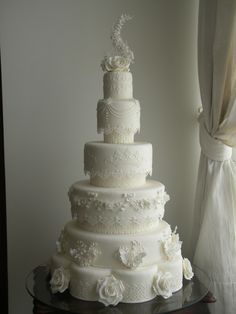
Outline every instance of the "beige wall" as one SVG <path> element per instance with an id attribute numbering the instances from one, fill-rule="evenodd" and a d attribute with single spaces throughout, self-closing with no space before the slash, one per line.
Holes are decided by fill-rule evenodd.
<path id="1" fill-rule="evenodd" d="M 132 67 L 134 82 L 134 96 L 140 100 L 142 108 L 141 133 L 136 139 L 153 142 L 154 152 L 154 178 L 164 182 L 172 199 L 167 206 L 165 218 L 173 227 L 178 224 L 180 236 L 184 241 L 183 249 L 185 256 L 191 254 L 190 239 L 192 224 L 192 211 L 199 151 L 196 116 L 197 109 L 200 104 L 198 85 L 196 49 L 198 1 L 194 0 L 151 0 L 120 0 L 48 1 L 0 0 L 0 28 L 2 59 L 7 195 L 10 303 L 11 314 L 31 313 L 31 300 L 24 289 L 24 279 L 27 273 L 37 265 L 47 260 L 54 249 L 57 236 L 65 221 L 70 218 L 69 204 L 67 194 L 70 183 L 83 178 L 83 147 L 85 142 L 100 138 L 96 132 L 96 102 L 102 95 L 102 72 L 99 66 L 102 56 L 112 47 L 109 40 L 110 28 L 117 16 L 124 12 L 136 16 L 124 29 L 124 35 L 135 53 L 135 63 Z"/>

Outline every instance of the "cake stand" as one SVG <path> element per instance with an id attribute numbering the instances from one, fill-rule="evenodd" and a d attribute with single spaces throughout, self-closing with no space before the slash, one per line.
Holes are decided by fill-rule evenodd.
<path id="1" fill-rule="evenodd" d="M 37 314 L 46 313 L 53 313 L 57 314 L 61 313 L 92 314 L 136 314 L 138 313 L 153 314 L 169 313 L 190 307 L 202 300 L 208 294 L 210 283 L 210 279 L 203 271 L 196 267 L 194 267 L 194 271 L 195 275 L 191 281 L 184 280 L 182 289 L 175 293 L 170 299 L 165 299 L 158 297 L 148 302 L 132 304 L 120 303 L 114 307 L 113 306 L 105 307 L 101 302 L 94 302 L 82 301 L 72 297 L 67 290 L 63 293 L 52 294 L 49 285 L 49 272 L 46 265 L 40 265 L 30 272 L 26 279 L 26 288 L 29 294 L 33 297 L 34 303 L 34 308 L 33 313 Z M 198 313 L 200 312 L 185 311 L 177 313 Z M 201 313 L 210 313 L 208 312 L 203 312 L 201 306 Z"/>

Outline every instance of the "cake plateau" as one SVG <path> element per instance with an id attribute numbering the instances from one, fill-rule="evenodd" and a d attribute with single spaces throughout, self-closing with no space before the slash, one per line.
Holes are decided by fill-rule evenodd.
<path id="1" fill-rule="evenodd" d="M 29 273 L 26 279 L 26 287 L 28 292 L 33 298 L 37 302 L 42 306 L 50 308 L 51 312 L 56 311 L 65 311 L 70 313 L 81 314 L 135 314 L 139 313 L 154 314 L 168 313 L 189 307 L 202 300 L 209 291 L 210 281 L 209 277 L 201 270 L 195 267 L 193 267 L 195 275 L 191 281 L 184 280 L 182 289 L 173 294 L 171 298 L 165 299 L 157 297 L 147 302 L 134 304 L 120 303 L 116 306 L 112 306 L 106 307 L 99 302 L 91 302 L 78 300 L 70 295 L 68 290 L 61 294 L 60 293 L 54 294 L 51 291 L 49 283 L 50 278 L 49 271 L 46 265 L 42 265 L 37 267 Z"/>

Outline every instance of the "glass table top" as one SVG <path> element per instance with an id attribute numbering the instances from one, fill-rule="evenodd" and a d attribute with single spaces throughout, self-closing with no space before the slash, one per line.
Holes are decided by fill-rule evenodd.
<path id="1" fill-rule="evenodd" d="M 164 299 L 161 297 L 157 297 L 150 301 L 142 303 L 129 304 L 125 303 L 120 303 L 114 307 L 113 306 L 105 307 L 101 302 L 92 302 L 79 300 L 71 296 L 67 290 L 63 293 L 52 294 L 49 285 L 49 272 L 46 265 L 40 265 L 30 272 L 26 279 L 26 288 L 28 292 L 34 299 L 51 308 L 57 310 L 67 311 L 72 313 L 85 314 L 135 314 L 139 313 L 152 314 L 170 313 L 190 306 L 200 301 L 208 293 L 210 284 L 210 279 L 203 271 L 196 267 L 193 268 L 195 275 L 191 281 L 184 280 L 182 289 L 172 295 L 172 297 L 168 299 Z"/>

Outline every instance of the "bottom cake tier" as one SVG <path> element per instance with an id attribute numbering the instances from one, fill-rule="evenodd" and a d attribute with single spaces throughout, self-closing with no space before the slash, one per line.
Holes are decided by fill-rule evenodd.
<path id="1" fill-rule="evenodd" d="M 151 300 L 157 296 L 168 298 L 176 291 L 182 288 L 183 273 L 186 279 L 191 279 L 193 275 L 191 265 L 188 259 L 183 259 L 181 253 L 181 247 L 182 243 L 179 239 L 176 229 L 172 232 L 169 224 L 165 221 L 161 221 L 155 230 L 137 234 L 129 234 L 111 235 L 91 232 L 81 229 L 78 224 L 77 220 L 72 220 L 66 224 L 56 244 L 56 253 L 50 258 L 49 265 L 51 276 L 50 285 L 53 293 L 65 291 L 68 288 L 72 296 L 79 299 L 89 301 L 97 301 L 101 302 L 105 305 L 116 305 L 120 302 L 129 303 L 139 303 Z"/>
<path id="2" fill-rule="evenodd" d="M 70 294 L 76 298 L 88 301 L 99 301 L 106 305 L 115 305 L 120 302 L 127 303 L 137 303 L 149 301 L 159 295 L 165 298 L 169 297 L 175 292 L 182 288 L 183 273 L 182 256 L 172 261 L 167 261 L 157 265 L 152 265 L 144 267 L 140 267 L 134 270 L 118 269 L 100 268 L 91 266 L 85 267 L 79 266 L 64 256 L 56 253 L 50 260 L 50 269 L 52 277 L 51 282 L 51 287 L 54 287 L 54 282 L 58 283 L 63 278 L 61 285 L 64 289 L 68 284 Z"/>

